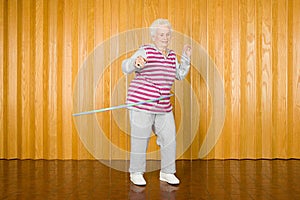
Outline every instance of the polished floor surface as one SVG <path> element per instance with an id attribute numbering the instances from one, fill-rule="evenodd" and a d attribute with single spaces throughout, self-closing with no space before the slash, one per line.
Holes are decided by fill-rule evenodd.
<path id="1" fill-rule="evenodd" d="M 149 172 L 144 175 L 148 185 L 144 187 L 135 186 L 129 182 L 129 174 L 110 168 L 98 161 L 52 161 L 40 160 L 36 161 L 30 160 L 0 160 L 0 199 L 118 199 L 152 199 L 156 200 L 161 199 L 240 199 L 244 200 L 251 199 L 274 200 L 272 199 L 285 200 L 300 199 L 300 160 L 241 160 L 177 161 L 177 175 L 181 181 L 180 186 L 172 186 L 158 180 L 159 171 Z"/>

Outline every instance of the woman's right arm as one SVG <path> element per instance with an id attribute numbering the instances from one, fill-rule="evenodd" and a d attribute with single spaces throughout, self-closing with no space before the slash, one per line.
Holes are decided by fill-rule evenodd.
<path id="1" fill-rule="evenodd" d="M 130 58 L 126 59 L 122 62 L 122 69 L 123 73 L 128 74 L 129 74 L 133 72 L 139 70 L 139 68 L 135 67 L 135 64 L 137 57 L 142 56 L 140 57 L 146 58 L 146 53 L 144 49 L 142 48 L 141 48 L 137 50 Z"/>

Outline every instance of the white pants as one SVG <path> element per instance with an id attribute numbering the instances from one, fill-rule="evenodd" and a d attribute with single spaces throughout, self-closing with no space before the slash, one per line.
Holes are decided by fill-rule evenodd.
<path id="1" fill-rule="evenodd" d="M 129 110 L 130 117 L 131 131 L 131 143 L 130 164 L 129 173 L 138 172 L 145 172 L 146 168 L 146 153 L 149 139 L 153 130 L 157 137 L 157 143 L 160 147 L 161 155 L 161 171 L 164 173 L 175 173 L 176 171 L 175 165 L 176 155 L 176 136 L 175 123 L 174 119 L 173 112 L 169 112 L 164 114 L 153 114 L 139 111 Z"/>

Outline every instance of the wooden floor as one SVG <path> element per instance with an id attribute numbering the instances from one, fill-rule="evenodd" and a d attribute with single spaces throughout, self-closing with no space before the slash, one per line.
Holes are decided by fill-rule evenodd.
<path id="1" fill-rule="evenodd" d="M 177 161 L 177 175 L 181 181 L 180 186 L 171 186 L 158 180 L 159 171 L 149 172 L 144 175 L 148 185 L 144 187 L 138 187 L 131 184 L 129 180 L 129 174 L 124 172 L 114 170 L 102 164 L 98 161 L 50 161 L 40 160 L 36 161 L 30 160 L 0 160 L 0 199 L 118 199 L 218 199 L 260 199 L 265 200 L 272 199 L 285 200 L 300 199 L 300 160 L 239 160 L 183 161 Z"/>

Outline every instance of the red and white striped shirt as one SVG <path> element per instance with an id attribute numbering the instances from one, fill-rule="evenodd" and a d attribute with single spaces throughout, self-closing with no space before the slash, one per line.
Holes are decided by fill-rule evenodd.
<path id="1" fill-rule="evenodd" d="M 187 74 L 189 67 L 189 61 L 185 64 L 184 73 L 179 73 L 178 72 L 179 69 L 183 70 L 180 66 L 177 61 L 176 55 L 173 50 L 169 50 L 166 57 L 153 45 L 146 45 L 141 47 L 140 51 L 142 55 L 147 61 L 143 68 L 135 70 L 136 74 L 135 78 L 131 82 L 128 89 L 127 98 L 126 103 L 129 104 L 147 100 L 164 96 L 169 95 L 172 86 L 176 78 L 181 79 Z M 140 110 L 153 113 L 163 113 L 172 111 L 172 106 L 170 102 L 170 98 L 166 98 L 155 102 L 151 102 L 138 105 L 129 108 L 129 109 Z M 131 59 L 131 63 L 130 64 L 134 66 L 134 61 L 139 55 L 135 54 Z M 123 71 L 128 73 L 128 71 L 124 70 L 124 65 L 123 67 Z M 181 78 L 177 76 L 181 74 Z"/>

